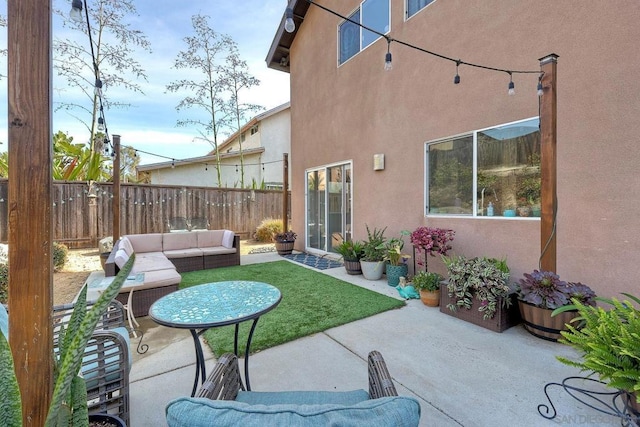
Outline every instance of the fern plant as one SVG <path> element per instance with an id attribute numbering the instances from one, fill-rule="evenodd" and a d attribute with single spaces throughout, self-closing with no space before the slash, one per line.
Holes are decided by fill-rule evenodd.
<path id="1" fill-rule="evenodd" d="M 85 349 L 101 316 L 118 293 L 132 268 L 135 260 L 135 253 L 130 258 L 112 282 L 88 311 L 86 307 L 86 284 L 79 296 L 67 328 L 59 334 L 59 350 L 57 362 L 54 367 L 54 390 L 44 427 L 66 426 L 88 426 L 87 396 L 85 380 L 78 375 Z M 3 392 L 3 401 L 0 407 L 0 426 L 22 426 L 21 397 L 17 382 L 12 354 L 5 336 L 0 332 L 0 388 Z"/>
<path id="2" fill-rule="evenodd" d="M 632 301 L 624 300 L 597 298 L 598 301 L 611 305 L 610 310 L 585 304 L 574 298 L 573 305 L 558 308 L 553 314 L 577 308 L 579 315 L 575 320 L 581 325 L 580 329 L 572 325 L 567 325 L 567 331 L 561 331 L 562 337 L 559 341 L 573 347 L 581 353 L 582 360 L 576 361 L 557 355 L 558 360 L 565 364 L 596 373 L 609 387 L 636 394 L 636 399 L 640 404 L 640 311 L 634 304 L 640 305 L 640 298 L 624 293 Z"/>

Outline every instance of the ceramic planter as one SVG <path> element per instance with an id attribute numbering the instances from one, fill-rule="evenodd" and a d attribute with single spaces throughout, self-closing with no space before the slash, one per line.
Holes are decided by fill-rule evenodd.
<path id="1" fill-rule="evenodd" d="M 426 305 L 432 307 L 438 307 L 440 300 L 440 289 L 434 291 L 424 290 L 419 291 L 421 301 Z"/>
<path id="2" fill-rule="evenodd" d="M 565 324 L 570 324 L 572 319 L 578 315 L 578 311 L 570 311 L 564 312 L 552 317 L 551 314 L 553 310 L 536 306 L 519 300 L 518 303 L 524 327 L 531 334 L 539 338 L 556 342 L 561 336 L 560 331 L 567 329 Z"/>
<path id="3" fill-rule="evenodd" d="M 361 268 L 362 273 L 365 278 L 369 280 L 377 280 L 381 279 L 384 272 L 385 263 L 382 261 L 368 261 L 360 260 Z"/>
<path id="4" fill-rule="evenodd" d="M 393 286 L 394 287 L 398 286 L 400 277 L 407 277 L 408 271 L 408 266 L 405 264 L 396 265 L 386 264 L 386 273 L 389 286 Z"/>
<path id="5" fill-rule="evenodd" d="M 99 413 L 101 414 L 89 414 L 89 424 L 91 427 L 92 423 L 96 423 L 95 425 L 105 426 L 122 427 L 126 427 L 125 423 L 122 419 L 115 415 L 109 414 L 105 414 Z"/>

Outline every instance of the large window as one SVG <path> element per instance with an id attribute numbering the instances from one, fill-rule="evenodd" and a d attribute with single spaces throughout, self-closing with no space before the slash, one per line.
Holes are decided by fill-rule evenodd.
<path id="1" fill-rule="evenodd" d="M 425 7 L 430 4 L 436 0 L 407 0 L 406 3 L 406 17 L 408 18 L 412 16 Z"/>
<path id="2" fill-rule="evenodd" d="M 339 37 L 339 64 L 343 63 L 377 40 L 380 36 L 373 32 L 360 27 L 360 23 L 365 26 L 386 35 L 390 29 L 390 7 L 389 0 L 366 0 L 361 3 L 359 8 L 353 14 L 349 16 L 350 21 L 345 21 L 340 24 L 338 29 Z"/>
<path id="3" fill-rule="evenodd" d="M 531 217 L 540 216 L 540 135 L 538 117 L 501 126 L 475 131 L 470 134 L 427 143 L 427 214 L 438 214 L 478 216 Z"/>

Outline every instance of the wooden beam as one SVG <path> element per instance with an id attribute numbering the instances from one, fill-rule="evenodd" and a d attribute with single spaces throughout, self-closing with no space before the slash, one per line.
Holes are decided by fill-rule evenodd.
<path id="1" fill-rule="evenodd" d="M 284 232 L 288 231 L 288 209 L 289 205 L 288 186 L 288 153 L 284 153 L 283 156 L 283 230 Z"/>
<path id="2" fill-rule="evenodd" d="M 556 272 L 557 208 L 557 114 L 557 61 L 558 55 L 550 54 L 540 59 L 541 70 L 543 74 L 541 82 L 543 87 L 543 94 L 540 99 L 541 162 L 541 244 L 540 269 Z"/>
<path id="3" fill-rule="evenodd" d="M 120 188 L 120 135 L 113 135 L 113 149 L 114 153 L 113 170 L 113 243 L 114 245 L 120 236 L 120 209 L 121 205 Z"/>
<path id="4" fill-rule="evenodd" d="M 8 79 L 9 211 L 9 283 L 10 343 L 15 363 L 16 373 L 22 397 L 23 413 L 23 426 L 44 426 L 52 391 L 52 359 L 53 349 L 52 326 L 52 228 L 52 113 L 51 90 L 52 79 L 51 28 L 51 0 L 8 0 Z"/>

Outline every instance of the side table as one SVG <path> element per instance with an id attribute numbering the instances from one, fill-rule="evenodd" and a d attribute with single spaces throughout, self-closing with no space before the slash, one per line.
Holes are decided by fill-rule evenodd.
<path id="1" fill-rule="evenodd" d="M 144 282 L 144 273 L 139 273 L 128 276 L 121 289 L 129 289 L 129 294 L 127 302 L 128 303 L 122 306 L 126 309 L 128 322 L 131 332 L 134 338 L 137 338 L 136 330 L 133 326 L 134 323 L 137 327 L 140 327 L 134 316 L 133 310 L 132 299 L 135 288 L 143 284 Z M 97 299 L 112 282 L 115 278 L 115 276 L 106 277 L 92 281 L 88 286 L 87 291 L 87 299 Z"/>

